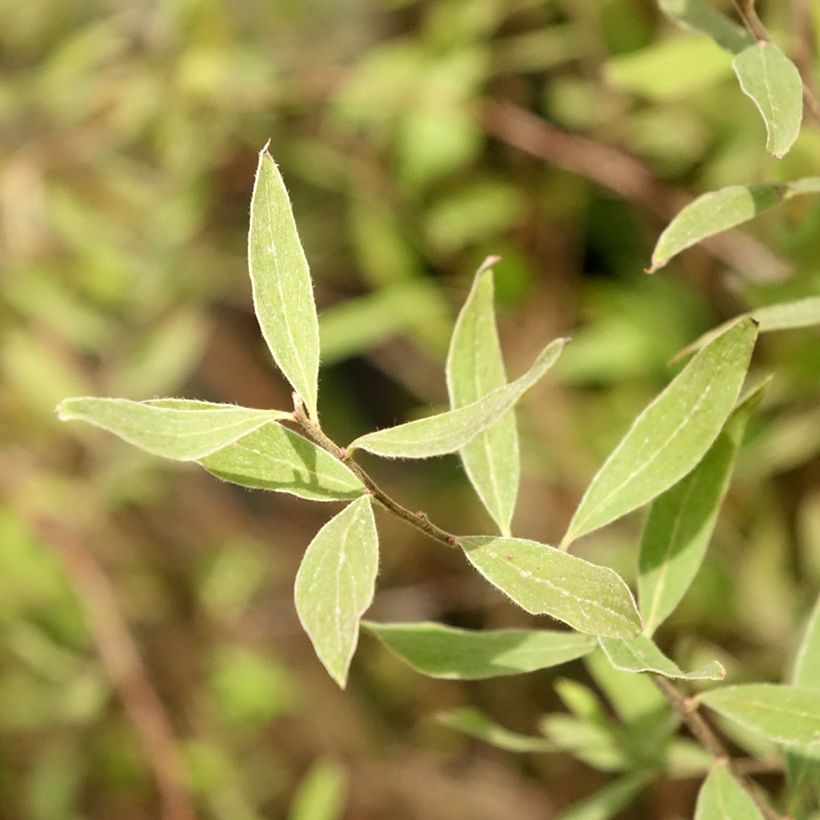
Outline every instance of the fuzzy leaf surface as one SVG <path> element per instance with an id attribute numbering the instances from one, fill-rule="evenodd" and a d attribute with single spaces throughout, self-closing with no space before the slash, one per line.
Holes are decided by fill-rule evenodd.
<path id="1" fill-rule="evenodd" d="M 452 410 L 474 403 L 493 390 L 504 387 L 507 381 L 495 320 L 493 272 L 490 268 L 479 271 L 454 327 L 446 365 L 447 385 Z M 511 521 L 517 497 L 520 478 L 519 443 L 514 410 L 510 410 L 496 422 L 474 438 L 461 449 L 461 457 L 466 473 L 484 505 L 504 535 L 509 535 Z"/>
<path id="2" fill-rule="evenodd" d="M 297 574 L 295 586 L 295 603 L 300 622 L 310 638 L 318 657 L 331 676 L 341 688 L 345 687 L 350 664 L 358 642 L 360 618 L 372 602 L 378 566 L 378 537 L 369 496 L 363 496 L 350 504 L 323 526 L 308 546 Z"/>
<path id="3" fill-rule="evenodd" d="M 398 624 L 384 624 L 364 621 L 363 626 L 375 635 L 393 653 L 421 673 L 434 677 L 461 680 L 483 679 L 524 673 L 559 665 L 583 656 L 595 648 L 595 640 L 592 636 L 565 631 L 504 629 L 475 631 L 456 628 L 429 622 Z"/>
<path id="4" fill-rule="evenodd" d="M 747 371 L 758 329 L 752 320 L 745 318 L 731 327 L 693 358 L 668 386 L 639 416 L 593 479 L 570 523 L 564 544 L 603 526 L 650 501 L 680 480 L 695 467 L 715 441 L 734 406 Z"/>
<path id="5" fill-rule="evenodd" d="M 299 237 L 286 187 L 276 164 L 265 148 L 260 153 L 251 202 L 248 244 L 248 257 L 255 312 L 264 338 L 276 364 L 302 399 L 310 415 L 315 418 L 317 409 L 319 354 L 319 326 L 308 263 Z"/>
<path id="6" fill-rule="evenodd" d="M 641 623 L 631 592 L 619 575 L 612 570 L 570 555 L 547 545 L 524 539 L 484 536 L 469 536 L 458 540 L 468 559 L 483 577 L 531 614 L 547 614 L 583 633 L 618 638 L 632 638 L 640 631 Z"/>

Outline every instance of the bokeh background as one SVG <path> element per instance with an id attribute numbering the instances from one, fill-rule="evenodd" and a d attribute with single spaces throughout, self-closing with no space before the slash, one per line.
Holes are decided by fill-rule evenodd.
<path id="1" fill-rule="evenodd" d="M 292 582 L 305 544 L 335 508 L 225 485 L 194 467 L 166 464 L 93 429 L 56 422 L 53 406 L 69 395 L 180 396 L 287 409 L 290 395 L 261 341 L 252 311 L 245 256 L 248 205 L 257 152 L 268 139 L 290 189 L 322 313 L 322 410 L 326 428 L 339 442 L 445 404 L 443 361 L 454 316 L 483 257 L 496 253 L 499 324 L 510 374 L 521 373 L 544 343 L 562 333 L 575 337 L 554 374 L 528 396 L 519 413 L 525 471 L 514 533 L 552 543 L 560 536 L 584 487 L 634 415 L 670 379 L 669 357 L 703 330 L 748 307 L 818 293 L 820 205 L 799 198 L 648 277 L 643 273 L 659 230 L 688 196 L 725 185 L 817 173 L 820 132 L 810 124 L 782 162 L 765 155 L 763 124 L 732 78 L 729 58 L 700 37 L 678 32 L 643 0 L 12 0 L 0 4 L 0 816 L 4 820 L 134 819 L 309 820 L 548 818 L 608 782 L 608 777 L 565 755 L 512 754 L 444 728 L 434 718 L 443 709 L 472 705 L 511 729 L 534 733 L 541 715 L 562 708 L 552 685 L 560 675 L 590 682 L 581 663 L 522 677 L 466 684 L 422 679 L 363 635 L 346 693 L 336 689 L 312 654 L 292 606 Z M 778 374 L 752 428 L 706 564 L 683 605 L 658 637 L 679 658 L 720 657 L 735 679 L 779 680 L 820 577 L 820 492 L 818 485 L 820 347 L 816 332 L 800 331 L 764 338 L 755 359 L 755 375 Z M 458 559 L 401 524 L 381 516 L 382 564 L 373 619 L 434 619 L 469 627 L 534 625 Z M 455 532 L 492 531 L 455 457 L 419 463 L 366 462 L 376 477 L 405 503 Z M 759 4 L 775 39 L 807 65 L 813 49 L 812 5 L 796 2 Z M 584 540 L 578 552 L 634 578 L 640 515 Z M 655 784 L 623 817 L 689 817 L 697 780 Z"/>

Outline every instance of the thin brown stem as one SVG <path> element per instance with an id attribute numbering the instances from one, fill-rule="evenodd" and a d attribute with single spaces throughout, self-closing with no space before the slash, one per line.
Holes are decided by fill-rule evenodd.
<path id="1" fill-rule="evenodd" d="M 783 820 L 780 814 L 775 811 L 746 777 L 750 767 L 740 765 L 732 759 L 725 745 L 699 710 L 697 703 L 683 694 L 678 687 L 666 678 L 656 675 L 651 678 L 669 703 L 678 713 L 695 739 L 718 761 L 726 764 L 728 770 L 741 787 L 748 793 L 766 820 Z"/>
<path id="2" fill-rule="evenodd" d="M 362 482 L 371 496 L 383 507 L 399 518 L 405 521 L 432 539 L 449 547 L 457 546 L 458 537 L 432 523 L 424 512 L 414 512 L 406 508 L 379 487 L 376 483 L 353 457 L 326 435 L 319 424 L 306 415 L 301 403 L 297 402 L 293 416 L 295 420 L 315 443 L 345 463 Z"/>

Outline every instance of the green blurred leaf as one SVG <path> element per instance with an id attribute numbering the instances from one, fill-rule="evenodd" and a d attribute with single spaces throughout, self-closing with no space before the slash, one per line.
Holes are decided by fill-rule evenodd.
<path id="1" fill-rule="evenodd" d="M 317 413 L 319 350 L 319 328 L 309 268 L 298 234 L 286 188 L 278 169 L 266 148 L 260 152 L 251 205 L 248 253 L 255 311 L 265 340 L 276 363 L 304 402 L 311 418 L 315 418 Z"/>
<path id="2" fill-rule="evenodd" d="M 548 614 L 583 633 L 619 638 L 633 638 L 642 627 L 631 592 L 617 573 L 607 568 L 593 564 L 544 544 L 524 539 L 483 536 L 460 537 L 459 543 L 468 559 L 483 577 L 531 614 Z"/>
<path id="3" fill-rule="evenodd" d="M 800 746 L 814 758 L 820 757 L 820 699 L 816 690 L 805 687 L 771 684 L 746 684 L 711 690 L 696 697 L 711 709 L 772 741 L 789 746 Z"/>
<path id="4" fill-rule="evenodd" d="M 557 816 L 557 820 L 609 820 L 630 804 L 637 794 L 651 782 L 653 774 L 644 772 L 636 772 L 624 776 L 607 785 L 589 797 L 574 805 Z"/>
<path id="5" fill-rule="evenodd" d="M 729 772 L 725 764 L 718 763 L 712 769 L 699 791 L 696 807 L 695 820 L 764 820 L 752 797 L 748 793 Z"/>
<path id="6" fill-rule="evenodd" d="M 584 663 L 598 687 L 603 691 L 617 713 L 625 723 L 643 724 L 657 714 L 668 712 L 668 705 L 664 697 L 648 678 L 619 670 L 612 665 L 601 650 L 585 656 Z"/>
<path id="7" fill-rule="evenodd" d="M 803 112 L 802 95 L 802 80 L 798 69 L 780 49 L 770 42 L 760 41 L 746 48 L 734 58 L 733 67 L 743 92 L 753 100 L 765 122 L 767 133 L 766 149 L 776 157 L 781 158 L 787 153 L 799 135 Z"/>
<path id="8" fill-rule="evenodd" d="M 297 574 L 295 586 L 295 602 L 300 621 L 311 640 L 317 655 L 331 676 L 341 688 L 345 688 L 349 667 L 358 642 L 360 617 L 372 602 L 378 565 L 378 538 L 369 495 L 353 502 L 323 526 L 308 546 Z"/>
<path id="9" fill-rule="evenodd" d="M 722 665 L 714 660 L 702 669 L 689 672 L 685 672 L 666 656 L 661 651 L 646 634 L 627 640 L 615 640 L 607 638 L 600 638 L 600 644 L 607 657 L 614 667 L 622 671 L 637 673 L 650 672 L 670 678 L 693 680 L 719 680 L 724 678 L 726 673 Z"/>
<path id="10" fill-rule="evenodd" d="M 349 452 L 355 449 L 363 449 L 379 455 L 391 458 L 426 458 L 453 452 L 459 450 L 481 432 L 492 426 L 515 406 L 518 401 L 552 366 L 558 358 L 567 340 L 558 339 L 547 345 L 529 371 L 505 387 L 497 388 L 471 404 L 443 413 L 364 435 L 354 440 L 347 448 Z"/>
<path id="11" fill-rule="evenodd" d="M 476 401 L 493 390 L 504 386 L 507 382 L 495 321 L 493 270 L 485 268 L 486 262 L 477 275 L 454 328 L 446 366 L 447 384 L 452 409 L 456 409 Z M 461 456 L 467 475 L 486 508 L 504 535 L 510 535 L 510 525 L 515 506 L 520 478 L 519 444 L 514 410 L 510 410 L 504 417 L 478 435 L 461 450 Z"/>
<path id="12" fill-rule="evenodd" d="M 630 770 L 633 766 L 633 759 L 623 747 L 614 728 L 608 725 L 601 725 L 563 714 L 555 714 L 544 717 L 540 723 L 541 731 L 554 747 L 570 754 L 593 768 L 603 771 L 621 771 Z"/>
<path id="13" fill-rule="evenodd" d="M 492 721 L 477 709 L 469 707 L 464 707 L 438 713 L 435 720 L 445 726 L 481 740 L 493 746 L 510 752 L 521 753 L 531 752 L 536 753 L 554 751 L 556 747 L 549 741 L 542 737 L 535 737 L 513 732 Z"/>
<path id="14" fill-rule="evenodd" d="M 347 777 L 346 771 L 339 763 L 325 759 L 320 759 L 313 764 L 300 783 L 287 815 L 288 820 L 335 820 L 341 817 L 344 811 L 344 801 Z"/>
<path id="15" fill-rule="evenodd" d="M 66 399 L 57 407 L 60 420 L 83 420 L 114 434 L 131 444 L 156 455 L 175 460 L 197 460 L 233 443 L 248 433 L 278 419 L 290 418 L 291 414 L 283 411 L 251 409 L 230 405 L 176 399 L 141 402 L 112 398 L 81 397 Z"/>
<path id="16" fill-rule="evenodd" d="M 749 417 L 762 398 L 765 383 L 750 393 L 733 412 L 717 439 L 699 465 L 687 476 L 654 501 L 646 521 L 641 540 L 639 561 L 638 598 L 646 635 L 652 635 L 657 627 L 674 611 L 694 579 L 703 561 Z"/>
<path id="17" fill-rule="evenodd" d="M 820 690 L 820 596 L 807 620 L 795 659 L 792 680 L 793 685 L 814 688 Z"/>
<path id="18" fill-rule="evenodd" d="M 736 401 L 747 370 L 758 329 L 752 320 L 746 319 L 734 325 L 702 351 L 638 417 L 592 481 L 570 523 L 563 545 L 616 519 L 648 502 L 673 485 L 695 467 L 718 436 Z"/>
<path id="19" fill-rule="evenodd" d="M 753 36 L 743 27 L 739 25 L 704 0 L 659 0 L 659 5 L 663 12 L 681 27 L 693 32 L 704 34 L 710 37 L 720 46 L 733 53 L 738 53 L 756 42 Z"/>
<path id="20" fill-rule="evenodd" d="M 559 665 L 580 657 L 595 648 L 595 640 L 590 636 L 569 632 L 541 630 L 493 630 L 471 631 L 429 622 L 398 624 L 385 624 L 364 621 L 362 625 L 376 636 L 393 653 L 421 673 L 439 678 L 465 680 L 479 679 L 524 673 Z"/>

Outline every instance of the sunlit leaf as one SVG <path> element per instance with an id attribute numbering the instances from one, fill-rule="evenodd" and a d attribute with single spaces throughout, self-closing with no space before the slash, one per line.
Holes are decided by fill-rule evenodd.
<path id="1" fill-rule="evenodd" d="M 525 735 L 511 731 L 489 719 L 477 709 L 468 706 L 436 714 L 437 721 L 447 727 L 483 741 L 495 747 L 508 751 L 519 753 L 532 752 L 536 753 L 555 751 L 556 747 L 548 740 L 543 737 Z"/>
<path id="2" fill-rule="evenodd" d="M 580 633 L 543 630 L 516 630 L 512 629 L 473 631 L 455 628 L 429 622 L 398 624 L 363 622 L 364 627 L 375 634 L 389 650 L 418 671 L 433 677 L 455 679 L 479 679 L 524 673 L 559 665 L 580 657 L 595 648 L 595 638 Z"/>
<path id="3" fill-rule="evenodd" d="M 263 334 L 274 360 L 303 401 L 311 417 L 315 417 L 317 408 L 319 353 L 319 327 L 309 268 L 298 234 L 286 188 L 278 169 L 266 148 L 260 152 L 251 204 L 250 227 L 248 242 L 248 254 L 255 312 Z"/>
<path id="4" fill-rule="evenodd" d="M 755 322 L 745 318 L 733 326 L 700 352 L 657 398 L 641 413 L 592 481 L 571 521 L 563 544 L 605 525 L 648 502 L 672 486 L 695 467 L 718 436 L 736 401 L 747 370 L 757 334 Z"/>
<path id="5" fill-rule="evenodd" d="M 307 548 L 297 574 L 295 586 L 295 603 L 300 622 L 310 638 L 317 655 L 333 679 L 343 688 L 346 684 L 349 666 L 358 641 L 360 618 L 372 602 L 378 565 L 378 538 L 369 495 L 354 501 L 322 527 Z"/>
<path id="6" fill-rule="evenodd" d="M 709 36 L 720 46 L 733 53 L 737 53 L 756 42 L 753 36 L 743 27 L 739 25 L 704 0 L 659 0 L 659 5 L 663 12 L 679 25 L 687 30 Z"/>
<path id="7" fill-rule="evenodd" d="M 219 478 L 246 487 L 283 492 L 318 501 L 349 500 L 364 494 L 364 486 L 348 467 L 329 453 L 301 436 L 277 424 L 267 424 L 257 430 L 200 460 L 200 464 Z"/>
<path id="8" fill-rule="evenodd" d="M 156 455 L 175 460 L 195 460 L 200 459 L 270 422 L 279 419 L 290 418 L 291 414 L 282 411 L 252 409 L 229 405 L 176 399 L 136 402 L 125 399 L 83 397 L 66 399 L 57 407 L 60 420 L 83 420 L 114 434 L 131 444 Z"/>
<path id="9" fill-rule="evenodd" d="M 363 449 L 382 456 L 393 458 L 425 458 L 458 451 L 479 434 L 496 423 L 510 411 L 516 403 L 554 364 L 566 343 L 567 339 L 557 339 L 548 345 L 538 357 L 530 370 L 506 387 L 497 388 L 476 401 L 461 408 L 363 435 L 349 444 L 348 451 Z"/>
<path id="10" fill-rule="evenodd" d="M 816 689 L 795 686 L 771 684 L 746 684 L 712 690 L 696 696 L 708 707 L 772 741 L 786 745 L 799 745 L 813 757 L 820 757 L 820 698 Z"/>
<path id="11" fill-rule="evenodd" d="M 750 414 L 762 398 L 765 383 L 750 393 L 733 412 L 717 439 L 703 459 L 691 473 L 656 499 L 653 503 L 645 524 L 640 547 L 638 585 L 638 598 L 646 635 L 652 635 L 658 625 L 674 611 L 694 579 L 700 567 L 713 531 L 720 505 L 727 489 L 731 472 Z"/>
<path id="12" fill-rule="evenodd" d="M 780 49 L 771 42 L 760 41 L 739 52 L 733 62 L 733 67 L 743 92 L 752 99 L 764 120 L 767 132 L 766 149 L 779 159 L 787 153 L 799 134 L 803 114 L 802 95 L 802 80 L 798 69 Z"/>
<path id="13" fill-rule="evenodd" d="M 646 634 L 628 640 L 600 639 L 600 644 L 607 657 L 614 667 L 620 670 L 634 673 L 649 672 L 672 678 L 695 680 L 719 680 L 725 678 L 725 668 L 715 660 L 702 669 L 688 672 L 682 670 L 658 648 Z"/>
<path id="14" fill-rule="evenodd" d="M 631 592 L 617 573 L 538 542 L 522 539 L 486 536 L 472 536 L 459 539 L 459 544 L 474 567 L 491 583 L 531 614 L 547 614 L 568 624 L 576 630 L 589 634 L 620 638 L 634 637 L 642 627 Z"/>
<path id="15" fill-rule="evenodd" d="M 750 795 L 729 772 L 725 764 L 718 763 L 712 769 L 699 791 L 696 807 L 695 820 L 763 820 L 761 813 Z"/>
<path id="16" fill-rule="evenodd" d="M 492 269 L 482 269 L 476 276 L 473 286 L 457 320 L 451 340 L 446 370 L 451 407 L 456 409 L 474 402 L 493 390 L 505 386 L 507 382 L 495 321 L 493 274 Z M 517 496 L 520 477 L 519 445 L 514 410 L 510 411 L 492 426 L 480 433 L 461 449 L 461 456 L 467 475 L 482 501 L 504 536 L 510 534 L 510 525 Z"/>

